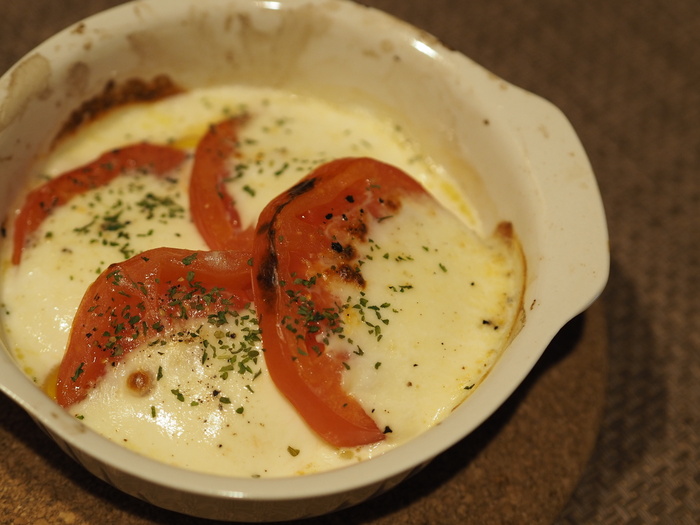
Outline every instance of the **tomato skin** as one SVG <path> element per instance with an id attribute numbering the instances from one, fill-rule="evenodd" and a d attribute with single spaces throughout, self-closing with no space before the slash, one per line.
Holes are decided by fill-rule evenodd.
<path id="1" fill-rule="evenodd" d="M 238 249 L 252 244 L 253 228 L 242 229 L 241 220 L 233 199 L 226 188 L 226 180 L 230 175 L 229 164 L 236 154 L 238 145 L 238 130 L 248 117 L 235 117 L 212 125 L 197 145 L 189 190 L 190 207 L 193 221 L 207 244 L 213 250 Z"/>
<path id="2" fill-rule="evenodd" d="M 50 180 L 29 193 L 15 220 L 12 263 L 16 265 L 20 263 L 22 254 L 27 237 L 32 234 L 51 213 L 55 208 L 66 203 L 76 196 L 98 187 L 104 186 L 119 175 L 137 170 L 146 170 L 158 176 L 166 174 L 183 162 L 187 154 L 183 151 L 172 147 L 141 143 L 113 150 L 105 153 L 92 162 L 64 173 Z"/>
<path id="3" fill-rule="evenodd" d="M 254 242 L 253 284 L 268 369 L 274 382 L 314 431 L 334 446 L 349 447 L 378 442 L 386 437 L 355 398 L 342 389 L 343 354 L 328 350 L 318 335 L 342 330 L 342 321 L 336 316 L 338 303 L 344 299 L 333 296 L 333 284 L 340 282 L 362 289 L 364 280 L 355 259 L 355 244 L 365 240 L 372 223 L 398 212 L 403 197 L 426 192 L 422 186 L 398 169 L 375 160 L 364 158 L 345 158 L 323 165 L 270 203 L 260 214 Z"/>
<path id="4" fill-rule="evenodd" d="M 226 309 L 237 310 L 252 302 L 252 293 L 249 261 L 251 254 L 243 251 L 205 252 L 171 248 L 157 248 L 142 253 L 124 262 L 110 265 L 87 290 L 74 319 L 66 351 L 58 372 L 56 399 L 61 406 L 68 407 L 82 400 L 106 372 L 108 367 L 116 364 L 133 349 L 164 336 L 187 319 L 205 317 Z"/>

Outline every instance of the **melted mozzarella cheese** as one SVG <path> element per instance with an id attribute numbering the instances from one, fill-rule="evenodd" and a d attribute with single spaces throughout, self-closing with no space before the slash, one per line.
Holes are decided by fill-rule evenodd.
<path id="1" fill-rule="evenodd" d="M 523 271 L 522 262 L 510 239 L 497 235 L 485 241 L 444 209 L 434 207 L 427 198 L 421 202 L 402 206 L 401 213 L 394 218 L 376 224 L 370 232 L 372 242 L 365 246 L 361 269 L 367 284 L 362 296 L 350 301 L 361 306 L 350 310 L 355 318 L 350 336 L 361 351 L 351 350 L 344 377 L 346 390 L 352 392 L 373 415 L 381 429 L 388 425 L 397 436 L 415 436 L 450 413 L 489 370 L 507 342 L 519 310 Z"/>
<path id="2" fill-rule="evenodd" d="M 197 91 L 149 105 L 132 106 L 112 113 L 61 145 L 47 161 L 43 172 L 50 177 L 88 161 L 111 148 L 143 140 L 169 142 L 192 149 L 209 124 L 231 114 L 248 113 L 251 117 L 240 132 L 240 156 L 232 166 L 235 175 L 228 184 L 245 223 L 252 224 L 264 205 L 322 162 L 345 156 L 372 156 L 408 171 L 442 200 L 449 209 L 435 208 L 425 198 L 402 208 L 402 214 L 374 226 L 368 243 L 358 247 L 366 286 L 361 295 L 355 290 L 338 290 L 339 297 L 348 298 L 344 316 L 344 337 L 330 346 L 349 355 L 343 379 L 346 390 L 353 393 L 381 428 L 392 429 L 383 442 L 350 450 L 333 448 L 315 435 L 276 389 L 267 372 L 259 342 L 247 342 L 250 359 L 241 367 L 242 354 L 234 350 L 256 326 L 254 320 L 214 328 L 205 323 L 183 326 L 181 332 L 131 353 L 109 372 L 85 400 L 69 409 L 93 429 L 132 449 L 165 462 L 200 471 L 237 476 L 291 476 L 335 468 L 378 455 L 418 435 L 450 413 L 481 380 L 503 350 L 518 317 L 524 272 L 516 242 L 506 236 L 481 237 L 474 232 L 478 221 L 447 176 L 391 123 L 355 109 L 349 110 L 278 91 L 233 87 Z M 117 179 L 107 187 L 93 190 L 55 211 L 37 231 L 18 268 L 9 264 L 11 244 L 2 245 L 2 322 L 7 342 L 28 375 L 41 385 L 62 358 L 73 316 L 86 288 L 107 265 L 157 246 L 206 249 L 190 218 L 187 201 L 189 161 L 165 180 L 138 174 Z"/>
<path id="3" fill-rule="evenodd" d="M 327 444 L 312 432 L 276 388 L 269 376 L 262 358 L 245 363 L 249 370 L 241 373 L 237 362 L 230 366 L 232 351 L 226 348 L 245 335 L 244 328 L 227 325 L 224 331 L 205 325 L 191 325 L 184 335 L 131 354 L 102 381 L 89 398 L 71 409 L 95 430 L 136 451 L 164 462 L 199 471 L 231 476 L 287 476 L 314 472 L 347 464 L 352 456 Z M 141 393 L 125 386 L 134 373 L 146 374 L 151 386 Z"/>
<path id="4" fill-rule="evenodd" d="M 196 249 L 207 249 L 191 221 L 186 201 L 187 189 L 185 180 L 164 180 L 142 175 L 116 178 L 110 185 L 76 197 L 65 206 L 59 207 L 48 217 L 33 236 L 31 245 L 24 250 L 21 264 L 15 267 L 9 262 L 12 243 L 3 243 L 2 256 L 3 279 L 0 291 L 0 303 L 4 305 L 3 326 L 9 344 L 28 375 L 41 385 L 63 356 L 73 318 L 86 289 L 109 264 L 126 259 L 147 249 L 162 246 Z"/>

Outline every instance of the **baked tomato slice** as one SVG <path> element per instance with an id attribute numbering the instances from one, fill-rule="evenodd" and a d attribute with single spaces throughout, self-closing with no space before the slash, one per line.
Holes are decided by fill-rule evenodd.
<path id="1" fill-rule="evenodd" d="M 19 264 L 27 238 L 35 231 L 54 209 L 70 201 L 73 197 L 107 184 L 119 175 L 139 171 L 161 176 L 168 173 L 185 160 L 186 153 L 182 150 L 167 146 L 141 143 L 109 151 L 87 164 L 64 173 L 50 180 L 29 193 L 15 220 L 12 264 Z"/>
<path id="2" fill-rule="evenodd" d="M 240 310 L 252 302 L 251 268 L 249 264 L 250 252 L 233 251 L 203 252 L 171 248 L 157 248 L 142 253 L 126 261 L 113 264 L 101 274 L 85 293 L 74 319 L 66 351 L 58 372 L 56 396 L 58 404 L 67 407 L 82 400 L 104 375 L 110 365 L 114 365 L 135 348 L 165 336 L 189 319 L 220 316 L 221 312 Z"/>
<path id="3" fill-rule="evenodd" d="M 248 118 L 239 116 L 211 125 L 199 142 L 196 149 L 189 190 L 190 209 L 193 221 L 208 246 L 213 250 L 238 249 L 252 244 L 253 231 L 252 227 L 244 230 L 233 198 L 226 188 L 226 182 L 231 176 L 231 166 L 238 150 L 238 129 Z"/>
<path id="4" fill-rule="evenodd" d="M 347 353 L 332 347 L 332 336 L 343 331 L 342 307 L 345 297 L 338 297 L 333 291 L 351 286 L 361 290 L 365 285 L 356 253 L 357 244 L 366 241 L 374 223 L 397 213 L 405 196 L 425 193 L 422 186 L 401 170 L 375 160 L 366 158 L 346 158 L 324 164 L 267 205 L 260 215 L 254 242 L 253 283 L 267 366 L 274 382 L 313 430 L 334 446 L 348 447 L 372 443 L 384 439 L 384 434 L 356 399 L 342 388 L 342 374 Z"/>

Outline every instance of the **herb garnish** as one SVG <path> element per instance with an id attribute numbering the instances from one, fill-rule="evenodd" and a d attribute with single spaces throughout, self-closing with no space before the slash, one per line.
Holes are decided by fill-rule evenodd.
<path id="1" fill-rule="evenodd" d="M 81 362 L 77 369 L 76 369 L 74 374 L 71 378 L 71 379 L 74 383 L 79 377 L 81 375 L 85 372 L 83 368 L 85 364 L 84 362 Z"/>

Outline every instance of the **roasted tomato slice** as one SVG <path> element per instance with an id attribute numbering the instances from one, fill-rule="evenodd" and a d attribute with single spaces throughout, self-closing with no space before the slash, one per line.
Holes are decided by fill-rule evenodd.
<path id="1" fill-rule="evenodd" d="M 64 204 L 74 197 L 90 190 L 107 184 L 116 177 L 122 174 L 137 171 L 143 171 L 160 176 L 166 174 L 183 162 L 186 156 L 184 151 L 166 146 L 141 143 L 106 152 L 92 162 L 64 173 L 48 181 L 28 194 L 15 222 L 12 264 L 19 264 L 27 237 L 32 234 L 55 208 Z"/>
<path id="2" fill-rule="evenodd" d="M 213 250 L 236 249 L 252 245 L 253 228 L 242 229 L 241 220 L 233 199 L 226 187 L 226 182 L 231 176 L 230 167 L 238 149 L 238 128 L 248 119 L 244 117 L 235 117 L 212 125 L 199 142 L 196 150 L 189 191 L 190 207 L 193 220 L 200 233 L 209 247 Z"/>
<path id="3" fill-rule="evenodd" d="M 375 160 L 364 158 L 346 158 L 325 164 L 268 204 L 259 217 L 254 244 L 253 284 L 265 351 L 265 359 L 273 381 L 311 427 L 331 445 L 347 447 L 377 442 L 384 438 L 384 434 L 355 398 L 342 388 L 342 373 L 347 356 L 328 345 L 329 337 L 343 330 L 339 306 L 345 299 L 333 294 L 337 284 L 362 289 L 365 284 L 355 252 L 358 243 L 365 242 L 373 223 L 397 213 L 405 196 L 425 192 L 422 186 L 398 169 Z"/>
<path id="4" fill-rule="evenodd" d="M 166 335 L 180 323 L 193 319 L 241 309 L 252 302 L 250 252 L 229 250 L 224 252 L 201 252 L 171 248 L 157 248 L 142 253 L 124 262 L 113 264 L 101 274 L 86 292 L 74 319 L 65 355 L 59 367 L 56 396 L 59 405 L 67 407 L 82 400 L 105 373 L 109 365 L 117 364 L 129 351 Z"/>

